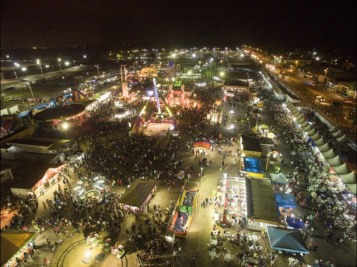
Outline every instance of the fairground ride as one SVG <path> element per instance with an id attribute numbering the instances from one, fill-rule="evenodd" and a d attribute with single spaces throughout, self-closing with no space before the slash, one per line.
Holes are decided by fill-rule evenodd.
<path id="1" fill-rule="evenodd" d="M 140 112 L 136 121 L 130 133 L 137 133 L 141 132 L 148 135 L 159 135 L 169 130 L 173 130 L 175 127 L 175 119 L 171 111 L 163 99 L 160 98 L 157 87 L 155 78 L 153 78 L 154 93 L 149 99 L 144 106 Z M 146 110 L 149 104 L 154 102 L 156 106 L 157 112 L 153 112 L 146 117 L 147 119 L 145 119 Z M 155 98 L 153 102 L 152 100 L 153 96 Z M 162 107 L 166 108 L 163 111 Z M 159 131 L 156 134 L 155 131 Z"/>
<path id="2" fill-rule="evenodd" d="M 186 238 L 189 232 L 189 228 L 192 222 L 195 213 L 197 209 L 199 194 L 198 196 L 199 182 L 189 182 L 185 184 L 184 189 L 178 199 L 175 209 L 174 213 L 170 219 L 168 225 L 167 231 L 173 231 L 176 237 Z"/>

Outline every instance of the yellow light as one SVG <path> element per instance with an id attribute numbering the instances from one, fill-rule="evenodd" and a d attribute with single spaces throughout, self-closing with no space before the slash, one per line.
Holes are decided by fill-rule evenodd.
<path id="1" fill-rule="evenodd" d="M 63 124 L 62 122 L 62 127 L 65 131 L 66 130 L 69 128 L 69 123 L 68 122 L 64 122 Z"/>

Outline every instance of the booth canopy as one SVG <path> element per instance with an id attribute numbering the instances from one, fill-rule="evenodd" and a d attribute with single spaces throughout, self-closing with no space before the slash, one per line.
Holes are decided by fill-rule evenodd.
<path id="1" fill-rule="evenodd" d="M 270 173 L 270 177 L 272 182 L 274 183 L 283 184 L 287 184 L 288 182 L 288 180 L 285 174 L 281 173 L 276 174 L 274 173 Z"/>
<path id="2" fill-rule="evenodd" d="M 280 251 L 285 251 L 293 253 L 299 253 L 308 254 L 309 252 L 303 239 L 303 237 L 300 231 L 298 230 L 294 230 L 279 228 L 271 226 L 267 226 L 267 232 L 269 240 L 270 245 L 272 249 Z"/>
<path id="3" fill-rule="evenodd" d="M 297 207 L 297 206 L 294 195 L 292 194 L 278 193 L 276 194 L 275 195 L 275 199 L 278 207 L 293 208 Z"/>
<path id="4" fill-rule="evenodd" d="M 119 203 L 134 207 L 141 208 L 145 201 L 153 190 L 154 190 L 155 186 L 155 182 L 151 181 L 147 181 L 138 179 L 133 182 L 129 188 L 123 195 L 119 200 Z"/>
<path id="5" fill-rule="evenodd" d="M 356 195 L 357 188 L 357 184 L 346 184 L 346 185 L 353 194 Z"/>
<path id="6" fill-rule="evenodd" d="M 336 157 L 336 155 L 333 149 L 331 147 L 331 149 L 327 151 L 321 152 L 325 159 L 330 159 Z"/>
<path id="7" fill-rule="evenodd" d="M 5 264 L 8 260 L 12 258 L 16 253 L 19 250 L 33 237 L 35 233 L 26 231 L 14 230 L 9 230 L 7 231 L 2 231 L 1 234 L 1 265 Z"/>
<path id="8" fill-rule="evenodd" d="M 340 159 L 338 155 L 333 158 L 327 159 L 327 161 L 330 165 L 335 166 L 339 166 L 343 164 Z"/>
<path id="9" fill-rule="evenodd" d="M 344 134 L 340 137 L 336 138 L 337 141 L 341 143 L 343 142 L 347 142 L 348 140 L 345 134 Z"/>
<path id="10" fill-rule="evenodd" d="M 333 168 L 337 174 L 342 175 L 344 174 L 348 174 L 349 172 L 349 171 L 347 167 L 346 163 L 343 164 L 339 166 L 333 166 Z"/>
<path id="11" fill-rule="evenodd" d="M 343 181 L 346 184 L 356 184 L 357 180 L 356 182 L 356 174 L 353 172 L 349 172 L 351 173 L 345 174 L 339 175 L 339 176 Z"/>
<path id="12" fill-rule="evenodd" d="M 320 145 L 317 147 L 320 152 L 327 152 L 330 148 L 327 143 L 323 143 L 325 144 Z"/>
<path id="13" fill-rule="evenodd" d="M 248 217 L 254 220 L 268 222 L 274 224 L 278 224 L 280 221 L 278 215 L 276 203 L 273 188 L 272 190 L 270 179 L 262 179 L 246 178 L 246 183 L 247 213 Z"/>
<path id="14" fill-rule="evenodd" d="M 194 143 L 194 148 L 199 148 L 210 149 L 211 147 L 211 143 L 208 141 L 198 141 Z"/>

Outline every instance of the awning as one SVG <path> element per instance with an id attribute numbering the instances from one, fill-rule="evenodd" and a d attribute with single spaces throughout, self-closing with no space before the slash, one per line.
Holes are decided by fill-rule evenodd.
<path id="1" fill-rule="evenodd" d="M 346 185 L 349 184 L 356 184 L 357 180 L 356 179 L 356 174 L 354 172 L 350 172 L 350 173 L 339 175 L 339 176 L 343 181 Z"/>
<path id="2" fill-rule="evenodd" d="M 294 195 L 292 194 L 278 193 L 274 195 L 276 196 L 275 197 L 276 201 L 278 207 L 293 208 L 297 207 L 297 206 Z"/>
<path id="3" fill-rule="evenodd" d="M 330 159 L 336 157 L 336 155 L 333 149 L 331 147 L 331 149 L 325 152 L 321 152 L 321 153 L 324 157 L 326 159 Z"/>
<path id="4" fill-rule="evenodd" d="M 327 161 L 328 163 L 333 166 L 341 166 L 343 164 L 340 159 L 338 155 L 333 158 L 329 159 L 327 159 Z"/>
<path id="5" fill-rule="evenodd" d="M 303 239 L 303 237 L 300 231 L 298 230 L 294 230 L 279 228 L 271 226 L 267 226 L 267 232 L 269 240 L 270 245 L 272 249 L 280 251 L 285 251 L 293 253 L 299 253 L 308 254 L 309 252 Z"/>
<path id="6" fill-rule="evenodd" d="M 347 167 L 346 163 L 343 164 L 339 166 L 333 166 L 333 168 L 338 175 L 348 174 L 349 172 L 348 168 Z"/>
<path id="7" fill-rule="evenodd" d="M 199 142 L 195 142 L 193 146 L 195 147 L 193 148 L 199 148 L 210 149 L 211 147 L 211 143 L 208 141 L 197 141 Z"/>
<path id="8" fill-rule="evenodd" d="M 287 184 L 288 182 L 288 180 L 285 174 L 281 173 L 276 174 L 274 173 L 270 173 L 270 177 L 272 182 L 274 183 L 283 184 Z"/>

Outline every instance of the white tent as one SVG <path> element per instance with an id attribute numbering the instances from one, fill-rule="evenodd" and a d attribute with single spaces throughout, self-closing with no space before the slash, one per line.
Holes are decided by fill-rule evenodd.
<path id="1" fill-rule="evenodd" d="M 318 147 L 324 145 L 322 144 L 326 144 L 325 143 L 322 137 L 320 139 L 316 140 L 314 140 L 315 145 L 318 146 Z"/>
<path id="2" fill-rule="evenodd" d="M 335 127 L 333 127 L 329 129 L 329 133 L 330 132 L 332 133 L 337 131 L 339 130 Z"/>
<path id="3" fill-rule="evenodd" d="M 336 138 L 337 141 L 341 143 L 343 142 L 347 142 L 348 141 L 346 135 L 344 134 L 340 137 Z"/>
<path id="4" fill-rule="evenodd" d="M 343 135 L 343 132 L 340 130 L 337 131 L 332 133 L 333 136 L 335 137 L 339 137 Z"/>
<path id="5" fill-rule="evenodd" d="M 310 129 L 312 130 L 306 131 L 309 136 L 312 136 L 316 134 L 316 130 L 314 128 Z"/>
<path id="6" fill-rule="evenodd" d="M 356 182 L 356 174 L 353 172 L 351 172 L 346 174 L 340 175 L 339 176 L 343 181 L 346 184 L 356 184 L 357 180 Z"/>
<path id="7" fill-rule="evenodd" d="M 343 164 L 339 166 L 333 166 L 333 168 L 338 175 L 348 174 L 349 172 L 348 168 L 347 167 L 346 163 Z"/>
<path id="8" fill-rule="evenodd" d="M 335 166 L 341 166 L 343 164 L 340 159 L 338 155 L 333 158 L 327 159 L 327 161 L 330 165 Z"/>
<path id="9" fill-rule="evenodd" d="M 330 159 L 336 157 L 336 155 L 333 149 L 331 148 L 330 150 L 323 152 L 320 151 L 324 157 L 326 159 Z"/>
<path id="10" fill-rule="evenodd" d="M 320 139 L 320 137 L 319 133 L 317 133 L 315 134 L 310 136 L 311 140 L 315 140 L 313 141 Z"/>
<path id="11" fill-rule="evenodd" d="M 356 191 L 357 187 L 357 184 L 346 184 L 346 185 L 350 190 L 352 193 L 352 194 L 356 195 L 357 191 L 356 193 L 357 189 Z"/>
<path id="12" fill-rule="evenodd" d="M 308 122 L 306 120 L 301 126 L 305 131 L 305 127 L 309 126 Z"/>
<path id="13" fill-rule="evenodd" d="M 321 153 L 324 152 L 328 151 L 330 148 L 327 143 L 323 143 L 325 144 L 319 145 L 317 147 L 318 149 Z"/>
<path id="14" fill-rule="evenodd" d="M 306 127 L 303 127 L 303 130 L 306 132 L 310 131 L 314 128 L 312 126 L 308 124 Z"/>

